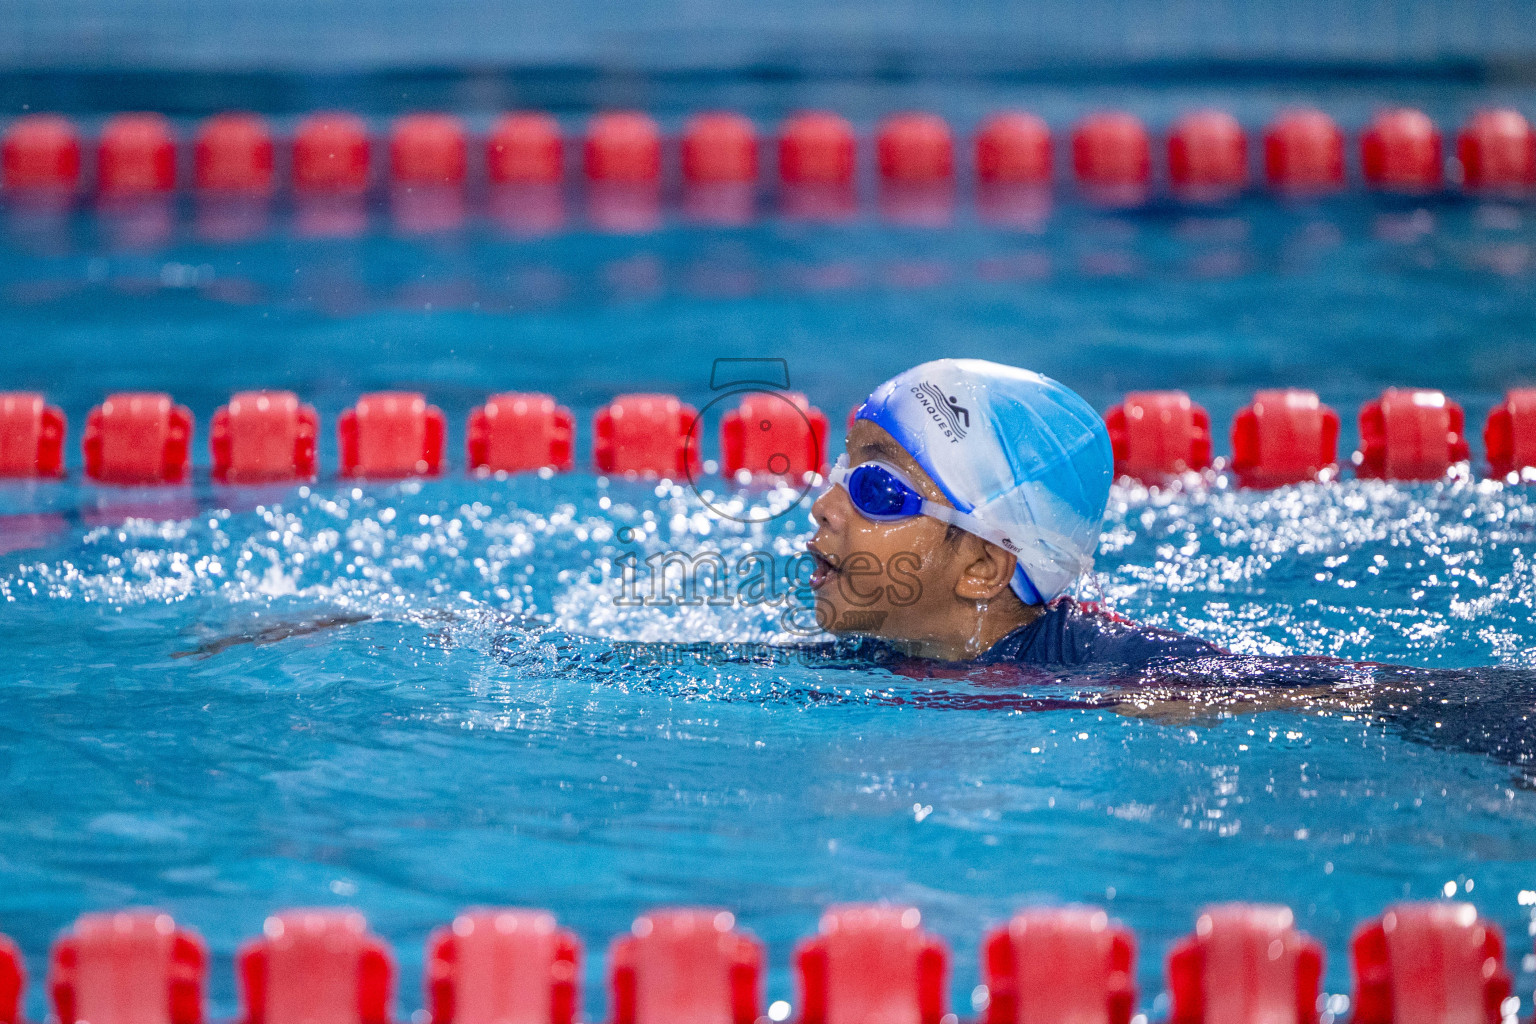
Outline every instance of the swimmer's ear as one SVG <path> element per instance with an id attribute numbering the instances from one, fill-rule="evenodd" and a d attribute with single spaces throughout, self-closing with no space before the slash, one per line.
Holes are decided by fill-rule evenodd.
<path id="1" fill-rule="evenodd" d="M 955 585 L 956 596 L 970 601 L 989 601 L 1008 591 L 1016 568 L 1016 557 L 997 545 L 967 533 L 960 540 L 958 555 L 964 567 Z"/>

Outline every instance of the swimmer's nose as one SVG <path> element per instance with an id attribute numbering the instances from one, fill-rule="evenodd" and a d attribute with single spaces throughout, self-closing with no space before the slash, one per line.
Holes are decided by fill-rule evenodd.
<path id="1" fill-rule="evenodd" d="M 830 487 L 816 499 L 811 508 L 811 518 L 814 525 L 821 529 L 838 530 L 845 524 L 850 505 L 845 491 L 840 487 Z"/>

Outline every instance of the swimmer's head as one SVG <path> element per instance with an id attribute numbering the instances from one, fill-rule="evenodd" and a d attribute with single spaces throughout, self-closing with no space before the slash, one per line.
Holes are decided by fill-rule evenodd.
<path id="1" fill-rule="evenodd" d="M 1032 610 L 1064 593 L 1092 564 L 1112 476 L 1112 451 L 1103 421 L 1083 399 L 1054 380 L 1023 370 L 985 361 L 945 359 L 922 364 L 879 386 L 859 409 L 829 488 L 812 509 L 818 532 L 809 547 L 820 563 L 814 581 L 820 624 L 831 632 L 868 633 L 932 648 L 939 656 L 979 652 L 1009 629 L 1029 619 Z"/>

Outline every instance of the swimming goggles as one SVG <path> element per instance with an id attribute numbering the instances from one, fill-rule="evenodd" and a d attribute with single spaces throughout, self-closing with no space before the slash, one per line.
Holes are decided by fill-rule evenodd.
<path id="1" fill-rule="evenodd" d="M 841 486 L 846 490 L 855 509 L 865 518 L 875 522 L 891 522 L 923 515 L 936 519 L 999 545 L 1010 552 L 1018 553 L 1018 546 L 1002 532 L 991 527 L 973 515 L 925 498 L 897 468 L 877 460 L 866 461 L 850 468 L 844 454 L 830 470 L 828 481 L 831 486 Z"/>

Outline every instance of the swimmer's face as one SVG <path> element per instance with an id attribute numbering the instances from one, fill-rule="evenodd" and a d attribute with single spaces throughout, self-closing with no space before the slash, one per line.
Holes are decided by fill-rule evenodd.
<path id="1" fill-rule="evenodd" d="M 873 521 L 859 514 L 844 487 L 831 487 L 817 499 L 811 511 L 819 530 L 807 546 L 818 565 L 810 584 L 815 590 L 817 619 L 822 628 L 833 633 L 859 633 L 906 641 L 949 640 L 972 624 L 979 604 L 1007 592 L 1015 564 L 1013 556 L 978 538 L 924 515 L 888 522 Z M 850 467 L 875 459 L 897 468 L 926 499 L 946 505 L 951 504 L 913 457 L 879 426 L 859 419 L 848 434 L 846 448 Z"/>

